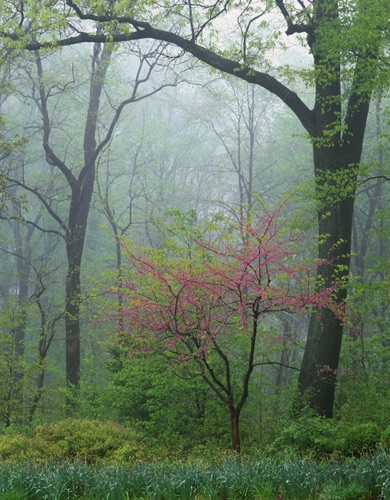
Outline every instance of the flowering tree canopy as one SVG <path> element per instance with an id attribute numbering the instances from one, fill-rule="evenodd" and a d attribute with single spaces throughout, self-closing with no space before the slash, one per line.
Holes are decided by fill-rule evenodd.
<path id="1" fill-rule="evenodd" d="M 260 320 L 267 314 L 285 312 L 301 312 L 314 307 L 334 309 L 332 297 L 336 287 L 313 290 L 318 262 L 303 259 L 302 248 L 307 238 L 300 231 L 284 227 L 280 209 L 271 212 L 265 210 L 246 220 L 238 219 L 232 220 L 218 215 L 203 234 L 196 225 L 182 229 L 181 243 L 176 236 L 161 250 L 136 248 L 129 244 L 125 246 L 128 254 L 129 268 L 124 284 L 125 307 L 122 313 L 127 336 L 132 344 L 146 349 L 156 345 L 175 361 L 196 363 L 201 375 L 229 410 L 231 424 L 233 449 L 239 452 L 240 446 L 238 422 L 241 410 L 249 395 L 249 379 L 256 365 L 258 328 Z M 245 366 L 239 388 L 233 387 L 231 339 L 238 336 L 245 339 Z M 215 359 L 220 363 L 217 371 Z"/>

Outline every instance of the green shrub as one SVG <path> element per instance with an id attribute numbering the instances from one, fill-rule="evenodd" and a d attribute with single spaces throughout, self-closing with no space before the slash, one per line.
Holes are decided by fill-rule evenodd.
<path id="1" fill-rule="evenodd" d="M 390 426 L 388 426 L 382 433 L 380 442 L 385 446 L 389 447 L 390 445 Z"/>
<path id="2" fill-rule="evenodd" d="M 148 455 L 144 446 L 140 446 L 139 440 L 134 440 L 131 442 L 125 443 L 120 447 L 112 451 L 106 458 L 106 462 L 111 462 L 126 463 L 133 462 L 137 460 L 144 460 L 150 457 Z"/>
<path id="3" fill-rule="evenodd" d="M 229 426 L 222 407 L 201 379 L 183 367 L 173 369 L 171 364 L 161 356 L 138 357 L 122 363 L 117 359 L 112 360 L 111 364 L 115 369 L 112 381 L 106 388 L 101 398 L 104 404 L 117 410 L 119 419 L 128 423 L 145 436 L 153 446 L 180 449 L 187 453 L 198 445 L 224 448 L 229 445 Z"/>
<path id="4" fill-rule="evenodd" d="M 309 455 L 313 457 L 319 457 L 331 454 L 335 451 L 343 447 L 343 441 L 338 435 L 337 429 L 334 423 L 328 419 L 321 417 L 303 416 L 283 430 L 279 438 L 277 438 L 271 446 L 269 451 L 273 453 Z"/>
<path id="5" fill-rule="evenodd" d="M 17 435 L 11 435 L 8 434 L 4 435 L 0 435 L 0 461 L 26 458 L 29 455 L 31 447 L 29 438 L 23 434 Z"/>
<path id="6" fill-rule="evenodd" d="M 345 451 L 350 454 L 356 455 L 360 455 L 366 452 L 374 450 L 381 439 L 381 431 L 378 425 L 374 423 L 366 423 L 354 426 L 346 430 L 345 435 Z"/>
<path id="7" fill-rule="evenodd" d="M 56 423 L 41 425 L 36 428 L 31 439 L 31 444 L 33 451 L 32 458 L 43 460 L 54 458 L 78 459 L 90 463 L 96 463 L 102 461 L 132 461 L 147 458 L 147 450 L 139 434 L 130 429 L 121 426 L 109 421 L 68 419 Z"/>

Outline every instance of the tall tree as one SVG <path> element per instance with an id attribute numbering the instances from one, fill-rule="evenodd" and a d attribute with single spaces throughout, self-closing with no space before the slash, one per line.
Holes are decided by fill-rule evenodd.
<path id="1" fill-rule="evenodd" d="M 97 135 L 100 100 L 111 55 L 111 48 L 107 46 L 103 48 L 99 44 L 95 44 L 92 59 L 89 98 L 84 130 L 83 152 L 84 154 L 83 165 L 78 173 L 57 155 L 51 144 L 52 123 L 49 108 L 49 99 L 52 89 L 45 84 L 43 64 L 39 53 L 35 51 L 38 82 L 38 92 L 34 99 L 42 116 L 43 126 L 43 139 L 42 143 L 48 164 L 58 169 L 65 178 L 69 186 L 71 196 L 67 221 L 63 220 L 60 215 L 37 193 L 52 217 L 59 223 L 65 240 L 68 266 L 66 281 L 65 298 L 66 364 L 66 373 L 67 383 L 75 388 L 79 388 L 80 374 L 80 314 L 81 292 L 81 266 L 84 243 L 95 178 L 95 164 L 96 158 L 104 144 L 97 144 Z"/>
<path id="2" fill-rule="evenodd" d="M 37 51 L 34 52 L 36 70 L 35 74 L 28 68 L 27 73 L 31 81 L 31 98 L 40 114 L 42 121 L 42 146 L 46 157 L 46 161 L 53 176 L 49 183 L 50 188 L 46 190 L 44 186 L 38 185 L 28 175 L 21 180 L 6 176 L 9 180 L 37 198 L 56 225 L 55 229 L 42 226 L 24 216 L 26 223 L 62 237 L 65 243 L 67 259 L 67 270 L 65 290 L 66 377 L 69 387 L 79 388 L 80 382 L 81 347 L 80 337 L 81 279 L 83 252 L 87 229 L 87 224 L 95 183 L 97 161 L 104 152 L 112 137 L 123 110 L 129 104 L 153 94 L 159 89 L 149 85 L 149 79 L 157 64 L 157 50 L 155 45 L 148 54 L 141 55 L 135 68 L 135 77 L 131 88 L 125 90 L 129 97 L 116 104 L 108 99 L 103 104 L 112 106 L 109 114 L 102 114 L 103 102 L 103 90 L 106 84 L 106 77 L 114 47 L 97 43 L 93 47 L 87 93 L 85 116 L 82 124 L 81 141 L 60 122 L 66 122 L 64 115 L 57 114 L 58 99 L 65 95 L 68 88 L 80 92 L 80 99 L 83 101 L 82 88 L 78 89 L 74 79 L 74 68 L 71 64 L 72 75 L 70 82 L 64 84 L 53 78 L 50 68 L 50 62 Z M 66 145 L 64 138 L 71 135 L 70 143 Z M 147 88 L 140 96 L 140 89 L 144 84 Z M 65 116 L 75 119 L 68 109 Z M 59 192 L 64 193 L 62 198 L 58 196 Z"/>
<path id="3" fill-rule="evenodd" d="M 370 99 L 376 83 L 384 84 L 379 71 L 379 61 L 385 74 L 389 67 L 385 45 L 388 41 L 388 22 L 389 0 L 312 0 L 260 2 L 255 6 L 251 0 L 242 1 L 218 0 L 212 3 L 204 2 L 164 3 L 161 7 L 142 1 L 130 6 L 120 2 L 102 3 L 85 0 L 78 2 L 71 0 L 56 2 L 53 9 L 46 8 L 37 12 L 35 1 L 21 2 L 16 13 L 14 2 L 4 2 L 3 40 L 5 44 L 17 42 L 30 50 L 83 43 L 156 39 L 165 41 L 182 51 L 221 71 L 262 87 L 279 97 L 295 114 L 312 140 L 314 167 L 319 197 L 318 222 L 320 239 L 319 258 L 336 260 L 342 267 L 338 277 L 347 281 L 349 271 L 354 197 Z M 342 336 L 342 324 L 330 311 L 319 309 L 312 314 L 299 383 L 300 392 L 309 394 L 310 405 L 322 414 L 331 417 Z M 293 71 L 281 63 L 278 71 L 271 75 L 273 64 L 266 59 L 266 48 L 273 48 L 280 21 L 284 22 L 287 36 L 300 37 L 312 59 L 312 71 L 305 69 L 301 77 L 314 89 L 314 105 L 311 109 L 286 82 L 293 77 Z M 236 47 L 228 48 L 225 36 L 219 44 L 214 35 L 224 19 L 228 30 L 232 25 L 239 35 Z M 325 268 L 318 268 L 318 286 L 329 286 L 334 280 L 333 274 Z M 335 187 L 336 195 L 323 195 L 323 184 Z M 91 20 L 103 27 L 99 34 L 90 30 Z M 344 301 L 347 292 L 345 287 L 337 296 L 340 303 Z M 47 36 L 48 18 L 55 27 Z M 31 25 L 31 15 L 37 16 Z"/>

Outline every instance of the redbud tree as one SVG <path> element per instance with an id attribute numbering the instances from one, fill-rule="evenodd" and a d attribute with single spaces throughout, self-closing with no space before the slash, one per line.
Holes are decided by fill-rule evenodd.
<path id="1" fill-rule="evenodd" d="M 269 314 L 304 312 L 312 308 L 328 308 L 335 312 L 333 297 L 337 287 L 313 289 L 318 263 L 304 258 L 302 250 L 308 239 L 307 232 L 296 230 L 284 221 L 279 208 L 273 211 L 263 210 L 245 219 L 218 215 L 202 231 L 199 223 L 183 224 L 184 218 L 177 215 L 177 227 L 162 249 L 140 249 L 128 243 L 124 245 L 127 253 L 128 267 L 124 282 L 124 304 L 121 336 L 127 338 L 129 349 L 158 350 L 175 363 L 190 364 L 196 367 L 199 374 L 224 405 L 229 413 L 232 449 L 240 453 L 240 414 L 249 397 L 251 376 L 260 362 L 261 349 L 258 342 L 262 331 L 260 324 Z M 239 337 L 244 359 L 244 370 L 241 363 L 239 373 L 235 373 L 234 339 Z"/>

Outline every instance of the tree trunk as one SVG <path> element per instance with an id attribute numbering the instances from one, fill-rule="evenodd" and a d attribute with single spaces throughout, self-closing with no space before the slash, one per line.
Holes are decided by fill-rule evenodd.
<path id="1" fill-rule="evenodd" d="M 231 436 L 232 450 L 239 454 L 241 450 L 240 440 L 239 421 L 239 413 L 232 405 L 229 409 L 230 418 Z"/>
<path id="2" fill-rule="evenodd" d="M 352 241 L 352 229 L 354 200 L 358 167 L 360 160 L 368 111 L 368 102 L 366 106 L 361 105 L 360 121 L 353 124 L 353 130 L 348 130 L 344 138 L 335 133 L 333 144 L 326 147 L 319 147 L 314 144 L 314 163 L 320 207 L 318 211 L 318 228 L 320 240 L 318 254 L 320 261 L 331 261 L 333 265 L 338 266 L 337 279 L 345 283 L 337 295 L 337 301 L 342 305 L 347 295 L 347 284 L 349 272 Z M 332 417 L 336 380 L 336 371 L 338 367 L 342 341 L 343 323 L 328 309 L 312 310 L 307 340 L 298 383 L 300 392 L 304 394 L 310 407 L 320 414 L 328 418 Z M 330 287 L 335 284 L 336 277 L 333 268 L 325 263 L 319 266 L 317 272 L 317 287 Z M 322 134 L 336 123 L 337 110 L 327 123 L 317 119 L 317 123 L 321 122 Z M 325 183 L 329 186 L 335 185 L 334 194 L 321 193 L 321 185 Z"/>
<path id="3" fill-rule="evenodd" d="M 336 371 L 338 367 L 341 347 L 343 326 L 342 322 L 328 309 L 313 310 L 310 320 L 308 336 L 301 368 L 299 380 L 299 388 L 302 393 L 306 393 L 307 401 L 310 407 L 326 417 L 332 417 L 336 378 Z M 328 200 L 320 200 L 321 207 L 318 213 L 318 228 L 320 239 L 318 254 L 320 261 L 331 261 L 334 265 L 339 266 L 338 279 L 347 280 L 349 272 L 354 198 L 350 195 L 344 198 L 341 193 L 336 192 L 328 196 Z M 317 181 L 320 185 L 322 177 L 329 174 L 342 175 L 342 169 L 348 169 L 349 165 L 343 165 L 343 150 L 337 147 L 329 148 L 325 151 L 315 147 L 314 158 L 317 175 Z M 317 286 L 328 288 L 334 285 L 336 279 L 333 266 L 326 263 L 319 266 L 317 272 Z M 337 301 L 341 303 L 345 300 L 347 291 L 344 286 L 337 294 Z M 350 182 L 356 183 L 356 173 L 350 173 Z"/>
<path id="4" fill-rule="evenodd" d="M 66 313 L 65 318 L 66 342 L 66 374 L 67 384 L 79 390 L 80 382 L 80 310 L 81 292 L 80 273 L 84 238 L 86 227 L 84 226 L 76 231 L 80 236 L 74 241 L 72 241 L 72 232 L 70 232 L 70 237 L 67 243 L 67 247 L 68 269 L 66 281 L 65 309 Z"/>
<path id="5" fill-rule="evenodd" d="M 359 110 L 350 108 L 356 119 L 348 128 L 348 132 L 340 139 L 341 146 L 323 148 L 314 146 L 314 162 L 318 191 L 323 198 L 320 187 L 326 177 L 328 186 L 332 184 L 332 176 L 336 181 L 337 187 L 335 193 L 320 201 L 321 207 L 318 212 L 318 227 L 320 239 L 318 254 L 319 259 L 329 261 L 338 266 L 337 279 L 346 282 L 337 295 L 338 302 L 342 305 L 347 295 L 347 283 L 349 274 L 351 249 L 354 200 L 358 172 L 369 105 L 368 100 L 360 105 Z M 330 418 L 332 417 L 336 380 L 336 371 L 338 367 L 342 340 L 343 324 L 331 311 L 324 309 L 312 311 L 305 351 L 298 383 L 300 392 L 306 395 L 309 406 L 320 414 Z M 335 275 L 331 266 L 325 264 L 318 267 L 317 276 L 317 287 L 331 287 L 335 282 Z M 345 193 L 340 192 L 345 188 Z"/>
<path id="6" fill-rule="evenodd" d="M 76 389 L 80 388 L 80 365 L 81 361 L 80 346 L 80 315 L 81 293 L 81 266 L 88 219 L 95 180 L 96 170 L 95 162 L 96 158 L 96 136 L 100 99 L 111 54 L 110 48 L 106 47 L 101 51 L 100 44 L 95 44 L 92 62 L 92 69 L 89 104 L 84 133 L 84 165 L 76 182 L 71 183 L 72 193 L 66 242 L 66 246 L 68 262 L 68 270 L 66 284 L 66 316 L 65 320 L 66 332 L 66 375 L 67 385 Z M 68 406 L 72 410 L 73 404 L 68 399 Z"/>
<path id="7" fill-rule="evenodd" d="M 68 269 L 66 281 L 65 312 L 66 311 L 65 321 L 66 339 L 66 377 L 68 386 L 79 389 L 80 385 L 80 365 L 81 361 L 80 346 L 80 316 L 81 294 L 81 266 L 88 219 L 95 176 L 95 167 L 93 163 L 88 169 L 84 177 L 81 190 L 73 189 L 71 204 L 69 212 L 68 234 L 66 240 L 66 246 L 68 265 Z"/>
<path id="8" fill-rule="evenodd" d="M 307 38 L 313 52 L 316 71 L 315 132 L 313 139 L 313 154 L 316 184 L 319 205 L 318 214 L 318 228 L 320 241 L 318 249 L 319 260 L 331 261 L 333 265 L 338 266 L 337 279 L 343 281 L 344 285 L 337 294 L 337 300 L 341 306 L 347 295 L 347 284 L 349 275 L 354 202 L 358 172 L 361 156 L 374 75 L 373 64 L 376 59 L 376 50 L 374 46 L 366 50 L 365 57 L 357 57 L 350 94 L 343 119 L 340 67 L 340 57 L 337 53 L 333 56 L 327 45 L 332 43 L 326 30 L 327 22 L 331 28 L 338 20 L 338 6 L 336 1 L 327 2 L 318 0 L 315 6 L 318 24 L 326 27 Z M 328 309 L 312 310 L 305 351 L 298 383 L 299 389 L 312 409 L 328 418 L 332 417 L 337 371 L 341 348 L 343 326 L 340 320 Z M 331 287 L 336 279 L 333 267 L 325 264 L 319 266 L 317 272 L 317 287 Z M 321 186 L 326 186 L 332 190 L 323 191 Z"/>

